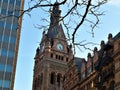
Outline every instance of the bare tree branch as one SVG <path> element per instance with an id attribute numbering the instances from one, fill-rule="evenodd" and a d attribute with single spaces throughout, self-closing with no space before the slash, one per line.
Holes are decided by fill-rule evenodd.
<path id="1" fill-rule="evenodd" d="M 62 22 L 65 28 L 66 28 L 68 41 L 72 42 L 74 48 L 75 50 L 75 46 L 81 46 L 85 48 L 91 50 L 85 46 L 87 45 L 85 44 L 88 44 L 88 43 L 84 44 L 82 43 L 75 42 L 76 36 L 77 31 L 80 30 L 80 27 L 87 23 L 90 27 L 90 34 L 91 34 L 93 38 L 94 36 L 94 31 L 97 26 L 98 28 L 99 21 L 100 23 L 100 19 L 99 17 L 103 15 L 104 15 L 104 14 L 103 10 L 102 12 L 99 11 L 101 6 L 105 4 L 108 1 L 106 0 L 58 0 L 61 1 L 56 3 L 51 0 L 29 0 L 28 5 L 28 9 L 24 10 L 14 10 L 10 15 L 6 16 L 0 16 L 0 19 L 3 19 L 14 16 L 15 17 L 19 19 L 19 18 L 25 14 L 28 14 L 31 18 L 31 16 L 30 12 L 35 9 L 38 8 L 42 10 L 42 11 L 46 13 L 51 14 L 51 10 L 50 12 L 52 6 L 64 6 L 66 9 L 66 11 L 62 16 L 59 21 L 60 22 Z M 35 28 L 37 28 L 45 30 L 48 26 L 48 24 L 50 21 L 45 18 L 42 16 L 41 15 L 41 20 L 47 23 L 46 25 L 34 25 Z M 16 12 L 19 11 L 22 13 L 18 16 L 16 16 L 12 13 L 15 12 Z"/>
<path id="2" fill-rule="evenodd" d="M 87 5 L 86 8 L 85 12 L 82 19 L 78 25 L 76 27 L 72 35 L 72 41 L 74 44 L 75 35 L 78 29 L 83 23 L 87 15 L 89 8 L 91 4 L 91 1 L 93 0 L 89 0 Z"/>

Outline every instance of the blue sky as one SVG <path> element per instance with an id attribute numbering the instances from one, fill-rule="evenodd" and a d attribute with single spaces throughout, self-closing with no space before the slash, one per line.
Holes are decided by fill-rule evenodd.
<path id="1" fill-rule="evenodd" d="M 44 23 L 39 18 L 43 16 L 42 11 L 39 10 L 41 9 L 35 9 L 29 14 L 31 14 L 31 18 L 29 15 L 25 14 L 23 18 L 23 22 L 21 31 L 21 35 L 19 49 L 17 65 L 16 72 L 15 81 L 14 90 L 32 90 L 33 71 L 34 63 L 34 58 L 36 50 L 36 49 L 39 45 L 39 43 L 41 40 L 42 34 L 42 30 L 40 30 L 34 27 L 36 25 L 40 25 Z M 112 0 L 107 4 L 103 6 L 105 7 L 101 8 L 106 11 L 104 16 L 101 17 L 101 23 L 100 23 L 98 28 L 94 31 L 95 35 L 95 36 L 93 39 L 91 36 L 87 31 L 86 29 L 78 31 L 77 34 L 77 39 L 90 41 L 99 44 L 101 40 L 103 40 L 107 41 L 107 35 L 112 32 L 113 36 L 120 32 L 120 17 L 119 19 L 120 13 L 120 0 Z M 76 56 L 83 57 L 85 58 L 86 57 L 88 52 L 91 52 L 87 50 L 85 50 L 81 48 L 83 50 L 82 52 L 77 50 L 76 52 L 77 52 Z M 25 9 L 28 8 L 28 1 L 30 0 L 25 0 Z M 92 45 L 91 48 L 93 49 Z M 98 45 L 97 47 L 99 47 Z"/>

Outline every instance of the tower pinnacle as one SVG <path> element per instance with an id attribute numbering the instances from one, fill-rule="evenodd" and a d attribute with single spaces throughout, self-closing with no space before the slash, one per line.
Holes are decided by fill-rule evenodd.
<path id="1" fill-rule="evenodd" d="M 54 4 L 51 14 L 50 21 L 50 27 L 53 27 L 59 25 L 59 23 L 61 11 L 59 8 L 59 7 L 57 0 Z"/>

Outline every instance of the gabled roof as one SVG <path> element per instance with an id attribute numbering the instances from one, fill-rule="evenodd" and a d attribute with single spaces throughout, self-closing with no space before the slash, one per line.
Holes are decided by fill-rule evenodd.
<path id="1" fill-rule="evenodd" d="M 119 38 L 120 38 L 120 31 L 113 39 L 115 40 Z"/>
<path id="2" fill-rule="evenodd" d="M 51 39 L 56 38 L 61 38 L 61 35 L 63 39 L 66 39 L 65 36 L 63 29 L 61 24 L 60 24 L 58 25 L 57 25 L 51 28 L 51 26 L 49 29 L 47 33 L 47 37 Z"/>
<path id="3" fill-rule="evenodd" d="M 87 68 L 91 67 L 92 63 L 92 59 L 90 57 L 87 62 Z"/>
<path id="4" fill-rule="evenodd" d="M 59 20 L 60 20 L 61 16 L 60 17 L 61 11 L 59 8 L 59 5 L 56 4 L 58 3 L 57 1 L 53 7 L 51 14 L 50 21 L 50 25 L 47 33 L 47 37 L 51 39 L 56 38 L 61 38 L 59 39 L 63 38 L 61 39 L 66 39 L 65 36 L 62 26 Z"/>
<path id="5" fill-rule="evenodd" d="M 74 64 L 76 65 L 78 72 L 81 72 L 82 62 L 83 59 L 78 57 L 75 57 L 74 60 Z"/>

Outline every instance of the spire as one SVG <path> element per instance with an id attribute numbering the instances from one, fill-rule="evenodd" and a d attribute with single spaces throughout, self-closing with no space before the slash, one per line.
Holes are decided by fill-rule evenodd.
<path id="1" fill-rule="evenodd" d="M 50 25 L 47 33 L 47 37 L 51 39 L 56 38 L 60 38 L 65 40 L 66 39 L 65 36 L 62 26 L 59 22 L 61 14 L 60 16 L 61 12 L 61 10 L 59 8 L 59 3 L 56 1 L 54 4 L 53 8 L 52 8 L 50 20 Z"/>
<path id="2" fill-rule="evenodd" d="M 55 27 L 53 26 L 59 25 L 59 23 L 61 11 L 59 8 L 59 7 L 57 0 L 54 4 L 53 8 L 51 12 L 50 23 L 50 27 Z"/>

